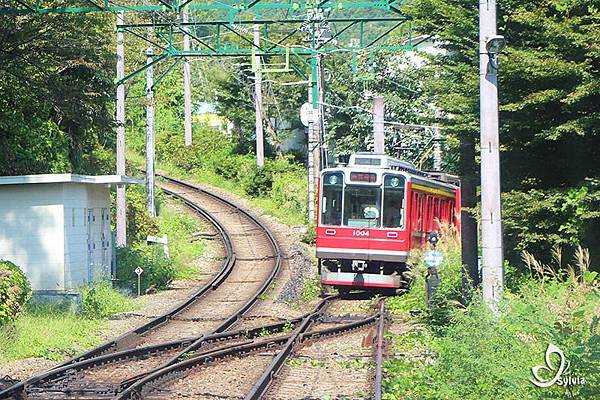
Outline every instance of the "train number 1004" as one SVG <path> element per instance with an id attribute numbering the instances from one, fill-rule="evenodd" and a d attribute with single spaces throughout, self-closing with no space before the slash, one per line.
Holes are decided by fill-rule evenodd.
<path id="1" fill-rule="evenodd" d="M 353 236 L 365 237 L 369 237 L 370 233 L 370 231 L 362 230 L 354 230 L 353 232 Z"/>

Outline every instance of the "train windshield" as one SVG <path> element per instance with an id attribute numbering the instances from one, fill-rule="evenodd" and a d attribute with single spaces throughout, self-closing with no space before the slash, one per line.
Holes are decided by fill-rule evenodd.
<path id="1" fill-rule="evenodd" d="M 377 187 L 355 186 L 346 186 L 344 193 L 345 198 L 344 215 L 344 225 L 351 227 L 360 228 L 379 227 L 381 215 L 381 189 Z"/>

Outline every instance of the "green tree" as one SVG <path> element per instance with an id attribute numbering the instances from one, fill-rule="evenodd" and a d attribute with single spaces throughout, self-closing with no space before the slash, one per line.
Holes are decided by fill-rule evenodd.
<path id="1" fill-rule="evenodd" d="M 111 102 L 114 87 L 112 81 L 113 75 L 114 57 L 109 48 L 112 44 L 112 15 L 99 13 L 86 15 L 50 15 L 0 16 L 0 40 L 2 47 L 0 54 L 0 146 L 3 150 L 0 154 L 0 174 L 15 174 L 61 172 L 108 172 L 113 146 Z"/>
<path id="2" fill-rule="evenodd" d="M 520 203 L 514 196 L 527 197 L 529 191 L 555 189 L 564 193 L 584 187 L 584 179 L 600 176 L 599 152 L 600 92 L 600 52 L 593 38 L 600 36 L 599 1 L 538 0 L 525 2 L 502 0 L 498 3 L 499 32 L 507 37 L 507 45 L 500 60 L 500 119 L 502 184 L 505 191 L 511 191 L 511 200 L 504 208 L 505 217 L 510 220 L 506 230 L 508 236 L 519 236 L 512 228 L 525 225 L 541 239 L 528 242 L 529 249 L 541 253 L 553 245 L 548 233 L 559 235 L 560 240 L 591 245 L 594 236 L 584 234 L 598 228 L 598 217 L 587 220 L 586 227 L 576 231 L 565 229 L 556 233 L 543 227 L 556 225 L 549 221 L 536 227 L 529 214 L 511 206 Z M 478 168 L 475 158 L 478 133 L 478 10 L 472 2 L 461 0 L 413 0 L 404 8 L 421 32 L 433 36 L 446 53 L 432 58 L 425 87 L 445 114 L 442 121 L 448 132 L 460 139 L 461 157 L 458 171 L 465 181 L 475 182 Z M 567 212 L 559 215 L 549 211 L 546 215 L 561 218 L 557 226 L 569 226 Z M 566 205 L 567 195 L 557 201 Z M 546 204 L 546 208 L 550 209 L 556 205 Z"/>

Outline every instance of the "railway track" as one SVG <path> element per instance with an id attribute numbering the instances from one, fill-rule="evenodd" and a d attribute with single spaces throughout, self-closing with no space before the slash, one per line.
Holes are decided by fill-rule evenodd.
<path id="1" fill-rule="evenodd" d="M 189 358 L 147 375 L 118 395 L 116 399 L 161 399 L 184 398 L 207 399 L 278 399 L 319 398 L 323 395 L 339 395 L 343 385 L 354 385 L 347 378 L 350 371 L 362 379 L 364 394 L 372 390 L 376 399 L 381 399 L 381 367 L 383 359 L 383 336 L 384 316 L 383 301 L 379 303 L 377 312 L 370 314 L 332 316 L 326 313 L 333 303 L 340 300 L 334 296 L 324 300 L 310 313 L 294 322 L 294 329 L 288 333 L 283 329 L 265 339 L 260 335 L 251 341 L 224 342 L 216 347 L 192 354 Z M 323 379 L 322 370 L 310 377 L 305 370 L 290 367 L 305 347 L 320 348 L 321 353 L 332 351 L 331 343 L 340 342 L 340 336 L 357 343 L 363 358 L 373 361 L 373 348 L 375 355 L 375 380 L 371 374 L 371 366 L 357 371 L 345 370 L 343 379 L 336 382 Z M 316 381 L 320 388 L 309 387 Z M 322 394 L 318 389 L 330 392 Z M 374 337 L 376 345 L 372 346 Z"/>
<path id="2" fill-rule="evenodd" d="M 225 251 L 222 269 L 204 286 L 196 292 L 191 297 L 163 315 L 157 317 L 147 323 L 79 356 L 62 363 L 51 370 L 18 383 L 0 392 L 0 398 L 57 399 L 75 398 L 84 399 L 110 398 L 148 373 L 178 362 L 188 354 L 210 343 L 237 338 L 252 338 L 267 329 L 274 331 L 281 330 L 294 322 L 270 324 L 266 326 L 229 333 L 224 333 L 239 322 L 270 286 L 280 269 L 282 262 L 282 251 L 270 230 L 249 213 L 231 202 L 216 195 L 183 182 L 165 177 L 163 190 L 199 214 L 211 224 L 221 238 Z"/>

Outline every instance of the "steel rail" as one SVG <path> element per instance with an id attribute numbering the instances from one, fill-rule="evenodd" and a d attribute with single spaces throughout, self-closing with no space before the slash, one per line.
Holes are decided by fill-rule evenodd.
<path id="1" fill-rule="evenodd" d="M 285 346 L 277 355 L 266 369 L 262 375 L 245 397 L 245 400 L 256 400 L 260 399 L 266 394 L 268 389 L 287 358 L 293 353 L 295 347 L 307 340 L 314 340 L 326 336 L 334 335 L 343 332 L 361 327 L 368 323 L 373 323 L 382 315 L 378 312 L 377 314 L 361 320 L 338 327 L 327 328 L 316 332 L 306 332 L 314 320 L 314 318 L 305 320 L 290 337 Z"/>
<path id="2" fill-rule="evenodd" d="M 187 345 L 179 354 L 158 368 L 163 368 L 176 362 L 201 346 L 209 340 L 205 335 L 156 345 L 122 351 L 117 354 L 113 353 L 94 361 L 92 359 L 101 356 L 110 350 L 134 341 L 136 337 L 168 322 L 170 318 L 191 304 L 211 289 L 215 289 L 231 272 L 235 264 L 235 254 L 231 240 L 223 227 L 207 211 L 176 193 L 168 190 L 163 190 L 168 194 L 177 198 L 207 219 L 215 228 L 221 237 L 226 248 L 226 256 L 221 271 L 208 283 L 196 292 L 193 296 L 165 314 L 156 318 L 145 324 L 79 356 L 69 360 L 55 367 L 51 370 L 18 383 L 0 392 L 0 399 L 14 395 L 33 385 L 50 379 L 61 373 L 65 374 L 70 370 L 85 369 L 130 358 L 136 358 Z M 255 217 L 239 206 L 217 195 L 184 182 L 162 175 L 156 174 L 166 180 L 197 191 L 213 198 L 239 211 L 264 231 L 275 253 L 275 265 L 261 286 L 245 304 L 211 332 L 215 334 L 223 333 L 236 322 L 255 304 L 258 299 L 268 288 L 280 270 L 282 262 L 281 250 L 271 231 Z M 126 380 L 126 384 L 132 384 L 132 380 Z M 271 325 L 276 327 L 287 323 Z M 253 328 L 246 332 L 254 332 Z M 256 329 L 263 330 L 264 326 Z"/>
<path id="3" fill-rule="evenodd" d="M 267 380 L 272 380 L 275 373 L 270 367 L 276 364 L 280 366 L 291 352 L 286 350 L 291 346 L 311 340 L 317 340 L 324 337 L 333 336 L 355 330 L 376 323 L 379 314 L 372 315 L 360 320 L 338 326 L 323 329 L 312 332 L 305 332 L 316 319 L 324 313 L 329 303 L 334 297 L 330 297 L 322 301 L 313 312 L 303 317 L 299 326 L 292 334 L 279 337 L 241 344 L 207 351 L 196 355 L 148 375 L 131 386 L 117 396 L 114 400 L 142 399 L 144 388 L 150 385 L 154 386 L 171 380 L 194 368 L 214 363 L 232 357 L 248 355 L 260 351 L 280 347 L 284 347 L 274 359 L 271 365 L 262 376 L 267 376 Z M 286 356 L 280 356 L 285 352 Z"/>
<path id="4" fill-rule="evenodd" d="M 251 329 L 243 329 L 212 334 L 204 336 L 185 338 L 158 344 L 107 354 L 84 360 L 80 362 L 51 370 L 43 374 L 35 376 L 28 381 L 28 386 L 38 385 L 42 383 L 60 379 L 66 372 L 73 373 L 86 370 L 98 366 L 102 366 L 121 361 L 134 358 L 147 358 L 153 354 L 157 354 L 164 351 L 185 347 L 197 340 L 201 338 L 203 344 L 222 343 L 243 338 L 253 339 L 252 338 L 260 337 L 266 330 L 272 334 L 282 332 L 290 325 L 295 326 L 305 317 L 303 316 L 284 322 L 256 327 Z M 159 367 L 127 380 L 120 383 L 115 391 L 122 390 L 134 383 L 137 380 L 151 373 L 160 368 Z"/>
<path id="5" fill-rule="evenodd" d="M 194 204 L 188 202 L 187 205 L 202 216 L 216 230 L 222 241 L 225 248 L 225 256 L 222 267 L 216 275 L 187 299 L 165 313 L 142 325 L 81 354 L 55 366 L 48 371 L 25 380 L 0 391 L 0 399 L 13 395 L 23 390 L 25 386 L 49 376 L 51 371 L 67 371 L 67 367 L 110 353 L 119 352 L 114 361 L 122 360 L 122 354 L 128 352 L 124 348 L 133 343 L 142 335 L 162 326 L 178 313 L 200 298 L 210 290 L 214 290 L 231 272 L 235 264 L 235 256 L 232 243 L 223 226 L 205 210 Z M 130 353 L 135 356 L 135 350 Z"/>
<path id="6" fill-rule="evenodd" d="M 379 307 L 378 318 L 378 325 L 376 343 L 375 359 L 376 363 L 375 373 L 375 377 L 374 400 L 381 400 L 382 398 L 383 365 L 384 343 L 383 339 L 385 323 L 385 299 L 381 299 L 378 306 Z"/>

